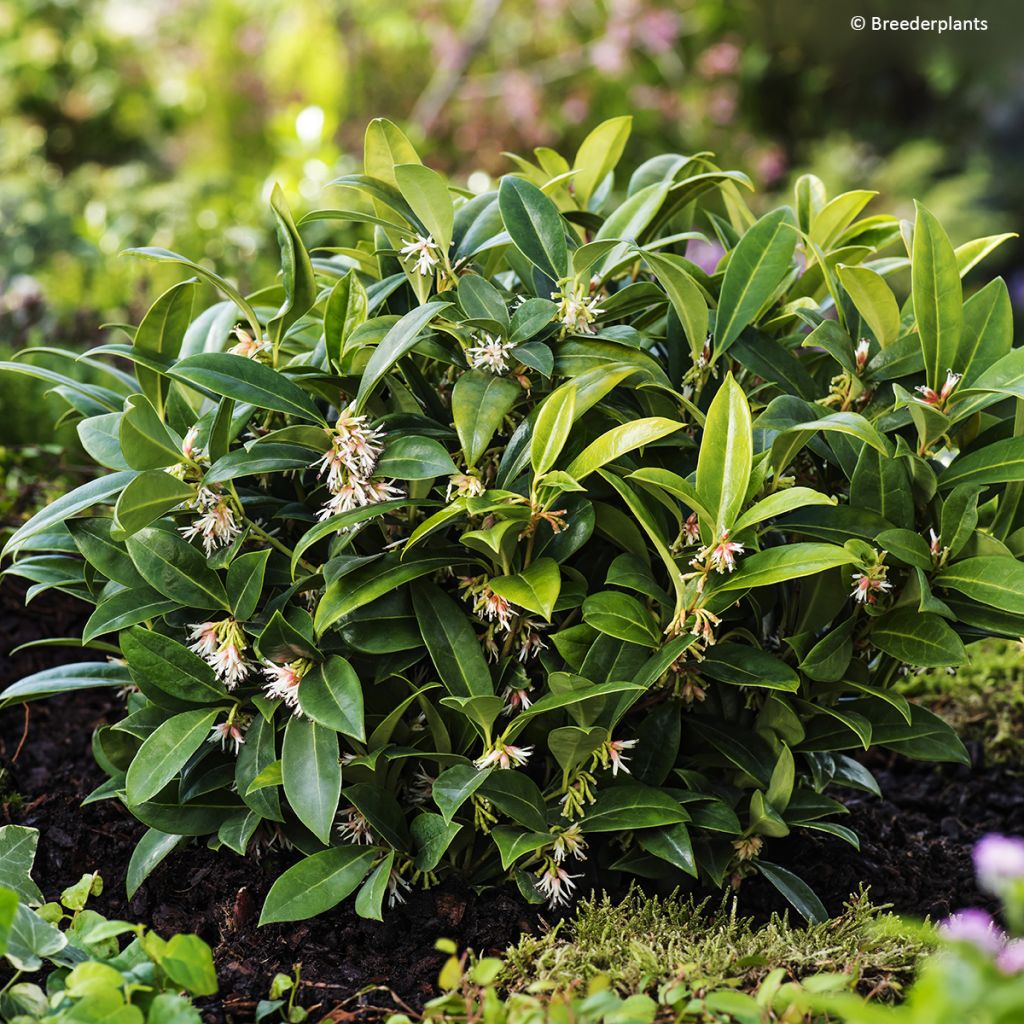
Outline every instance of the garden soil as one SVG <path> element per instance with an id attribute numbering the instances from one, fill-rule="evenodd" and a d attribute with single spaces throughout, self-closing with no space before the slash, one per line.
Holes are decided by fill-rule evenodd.
<path id="1" fill-rule="evenodd" d="M 194 844 L 169 856 L 129 903 L 123 884 L 129 857 L 143 829 L 119 804 L 111 801 L 80 807 L 82 798 L 103 780 L 90 752 L 90 732 L 116 711 L 108 692 L 90 691 L 31 705 L 27 721 L 21 706 L 0 714 L 0 822 L 38 827 L 41 838 L 34 877 L 49 899 L 90 870 L 102 872 L 105 890 L 91 905 L 108 916 L 143 921 L 166 937 L 177 931 L 196 931 L 213 947 L 222 992 L 202 1003 L 203 1019 L 211 1024 L 250 1021 L 274 974 L 301 963 L 300 1003 L 314 1009 L 311 1021 L 375 1021 L 397 1010 L 420 1007 L 432 995 L 443 956 L 433 946 L 442 937 L 484 953 L 498 953 L 524 932 L 546 927 L 550 916 L 526 905 L 514 889 L 475 892 L 452 882 L 427 892 L 414 891 L 380 923 L 359 919 L 347 904 L 311 921 L 257 928 L 258 911 L 273 879 L 290 863 L 288 854 L 273 849 L 247 859 Z M 771 844 L 768 857 L 807 878 L 830 911 L 839 912 L 846 897 L 864 881 L 874 901 L 910 915 L 940 917 L 961 906 L 987 903 L 974 884 L 970 854 L 972 842 L 988 831 L 1024 834 L 1024 774 L 1004 766 L 936 767 L 882 754 L 871 761 L 883 791 L 883 799 L 852 793 L 846 823 L 861 836 L 861 854 L 834 837 L 806 832 Z M 27 674 L 82 655 L 74 650 L 40 647 L 6 658 L 14 646 L 42 636 L 75 635 L 85 617 L 85 607 L 56 593 L 40 596 L 26 611 L 17 581 L 6 581 L 0 591 L 0 687 Z M 740 890 L 741 908 L 761 918 L 785 905 L 760 878 L 746 880 Z"/>

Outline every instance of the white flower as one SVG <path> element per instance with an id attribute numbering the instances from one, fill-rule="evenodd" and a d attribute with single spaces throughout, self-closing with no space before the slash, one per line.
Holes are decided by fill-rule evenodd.
<path id="1" fill-rule="evenodd" d="M 228 689 L 234 688 L 248 676 L 249 666 L 245 659 L 246 644 L 245 635 L 236 619 L 229 617 L 222 620 L 192 624 L 190 638 L 193 642 L 189 648 L 203 658 L 212 667 Z"/>
<path id="2" fill-rule="evenodd" d="M 552 862 L 537 875 L 537 888 L 547 900 L 550 907 L 555 908 L 569 903 L 572 893 L 576 888 L 574 879 L 582 877 L 582 875 L 571 875 L 563 868 Z"/>
<path id="3" fill-rule="evenodd" d="M 509 685 L 505 687 L 502 695 L 505 705 L 501 713 L 505 715 L 510 715 L 517 711 L 527 710 L 533 703 L 528 694 L 532 687 L 528 685 L 523 687 Z"/>
<path id="4" fill-rule="evenodd" d="M 397 868 L 393 868 L 390 873 L 388 881 L 388 902 L 390 907 L 394 907 L 398 903 L 404 904 L 406 902 L 404 892 L 410 891 L 412 887 L 410 883 L 401 875 Z"/>
<path id="5" fill-rule="evenodd" d="M 541 630 L 545 628 L 544 624 L 529 618 L 522 618 L 517 639 L 519 650 L 517 657 L 521 663 L 525 663 L 541 651 L 549 648 L 544 641 Z"/>
<path id="6" fill-rule="evenodd" d="M 318 520 L 325 520 L 339 513 L 401 497 L 404 492 L 388 480 L 357 481 L 354 477 L 331 497 L 317 513 Z"/>
<path id="7" fill-rule="evenodd" d="M 213 494 L 205 488 L 201 488 L 197 500 L 201 513 L 192 523 L 179 529 L 185 539 L 190 541 L 200 536 L 207 556 L 219 547 L 230 545 L 241 532 L 231 508 L 223 498 Z M 208 499 L 211 494 L 213 498 L 212 504 Z"/>
<path id="8" fill-rule="evenodd" d="M 494 766 L 504 770 L 525 765 L 535 749 L 531 746 L 520 747 L 497 740 L 491 749 L 474 761 L 474 765 L 481 770 Z"/>
<path id="9" fill-rule="evenodd" d="M 231 720 L 216 724 L 212 727 L 208 742 L 214 743 L 219 742 L 223 750 L 228 742 L 233 745 L 236 756 L 245 742 L 241 729 Z"/>
<path id="10" fill-rule="evenodd" d="M 555 862 L 561 864 L 569 855 L 579 860 L 585 860 L 587 844 L 579 824 L 574 823 L 557 835 L 554 841 L 552 856 Z"/>
<path id="11" fill-rule="evenodd" d="M 637 745 L 638 740 L 634 739 L 632 740 L 611 740 L 606 744 L 607 756 L 610 762 L 612 769 L 613 777 L 617 775 L 620 769 L 626 774 L 630 774 L 627 764 L 628 759 L 624 757 L 622 751 L 631 749 Z"/>
<path id="12" fill-rule="evenodd" d="M 415 264 L 413 270 L 423 276 L 431 274 L 439 262 L 440 249 L 429 234 L 427 237 L 417 235 L 415 240 L 402 239 L 403 245 L 399 253 L 408 260 L 415 257 Z"/>
<path id="13" fill-rule="evenodd" d="M 376 838 L 367 819 L 355 807 L 349 806 L 340 812 L 343 818 L 336 830 L 340 839 L 359 845 L 372 845 L 376 842 Z"/>
<path id="14" fill-rule="evenodd" d="M 197 451 L 195 444 L 200 430 L 197 424 L 190 428 L 186 434 L 182 444 L 182 452 L 185 457 L 191 459 Z"/>
<path id="15" fill-rule="evenodd" d="M 485 585 L 477 596 L 472 610 L 488 621 L 496 622 L 507 631 L 511 625 L 512 608 L 508 600 L 495 592 Z"/>
<path id="16" fill-rule="evenodd" d="M 851 595 L 858 603 L 872 604 L 876 603 L 878 595 L 891 590 L 892 586 L 876 569 L 865 573 L 857 573 L 852 576 L 853 584 Z"/>
<path id="17" fill-rule="evenodd" d="M 687 545 L 699 543 L 700 539 L 700 531 L 698 518 L 696 513 L 691 513 L 684 522 L 682 531 L 684 540 Z"/>
<path id="18" fill-rule="evenodd" d="M 961 375 L 948 370 L 946 379 L 940 391 L 936 393 L 931 387 L 924 385 L 918 386 L 915 390 L 922 395 L 922 400 L 927 404 L 940 407 L 944 406 L 947 400 L 953 392 L 961 379 Z"/>
<path id="19" fill-rule="evenodd" d="M 260 353 L 271 347 L 269 339 L 255 339 L 244 329 L 237 327 L 233 332 L 238 340 L 236 344 L 228 350 L 232 354 L 239 355 L 251 359 L 256 359 Z"/>
<path id="20" fill-rule="evenodd" d="M 194 641 L 190 646 L 191 650 L 205 659 L 208 659 L 215 654 L 219 646 L 218 623 L 214 622 L 206 622 L 193 625 L 189 638 Z"/>
<path id="21" fill-rule="evenodd" d="M 858 343 L 855 350 L 855 364 L 858 374 L 862 371 L 867 363 L 870 352 L 870 341 L 866 338 L 861 338 Z"/>
<path id="22" fill-rule="evenodd" d="M 449 477 L 445 498 L 449 503 L 453 497 L 477 497 L 485 492 L 485 485 L 479 477 L 469 474 L 457 473 Z"/>
<path id="23" fill-rule="evenodd" d="M 298 715 L 298 696 L 299 684 L 311 665 L 301 658 L 289 663 L 279 664 L 269 661 L 264 662 L 263 673 L 267 680 L 263 688 L 268 697 L 281 700 Z"/>
<path id="24" fill-rule="evenodd" d="M 599 305 L 599 297 L 589 297 L 587 284 L 580 284 L 571 291 L 552 293 L 552 299 L 558 302 L 557 317 L 567 332 L 582 334 L 597 333 L 593 323 L 604 311 Z"/>
<path id="25" fill-rule="evenodd" d="M 719 542 L 710 549 L 706 548 L 702 549 L 703 557 L 709 559 L 710 566 L 720 573 L 732 572 L 736 564 L 736 556 L 744 554 L 744 544 L 729 541 L 729 531 L 723 531 Z M 698 553 L 698 558 L 701 558 L 701 553 Z"/>
<path id="26" fill-rule="evenodd" d="M 485 368 L 494 374 L 505 373 L 509 368 L 509 359 L 511 350 L 515 347 L 511 344 L 502 342 L 500 338 L 496 338 L 485 334 L 482 343 L 468 349 L 469 364 L 473 368 Z"/>

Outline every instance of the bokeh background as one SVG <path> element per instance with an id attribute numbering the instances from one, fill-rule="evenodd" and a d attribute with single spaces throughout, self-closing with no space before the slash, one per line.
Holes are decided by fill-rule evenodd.
<path id="1" fill-rule="evenodd" d="M 878 189 L 877 209 L 912 217 L 912 199 L 922 199 L 943 220 L 955 242 L 1024 226 L 1024 6 L 1014 0 L 959 0 L 962 9 L 930 13 L 988 20 L 988 32 L 929 34 L 854 32 L 850 16 L 911 17 L 936 6 L 877 0 L 155 0 L 0 0 L 0 359 L 25 345 L 95 344 L 104 340 L 101 324 L 134 321 L 176 272 L 117 256 L 125 247 L 155 243 L 205 261 L 247 286 L 276 272 L 276 252 L 264 202 L 273 181 L 280 181 L 297 211 L 331 205 L 324 183 L 359 166 L 365 122 L 386 115 L 406 128 L 425 159 L 481 189 L 510 165 L 503 152 L 551 146 L 571 154 L 586 132 L 603 118 L 632 112 L 635 127 L 625 163 L 634 165 L 656 152 L 714 151 L 720 165 L 748 172 L 766 203 L 789 191 L 798 174 L 813 169 L 834 194 L 851 186 Z M 56 429 L 42 388 L 8 375 L 0 379 L 0 467 L 8 500 L 29 480 L 57 480 L 38 460 L 55 459 L 73 471 L 73 432 Z M 1024 255 L 1018 241 L 1002 247 L 987 267 L 1007 277 L 1018 311 L 1024 309 Z"/>

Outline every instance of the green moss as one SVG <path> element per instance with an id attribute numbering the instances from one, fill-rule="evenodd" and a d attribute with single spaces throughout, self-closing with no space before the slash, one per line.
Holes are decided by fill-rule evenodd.
<path id="1" fill-rule="evenodd" d="M 896 999 L 928 946 L 921 933 L 901 925 L 898 918 L 873 905 L 864 890 L 849 899 L 843 914 L 817 927 L 792 927 L 787 918 L 775 916 L 761 928 L 739 915 L 731 897 L 717 906 L 683 897 L 648 898 L 636 888 L 619 904 L 605 897 L 582 903 L 575 914 L 544 936 L 527 936 L 508 951 L 499 984 L 511 992 L 541 986 L 560 991 L 583 986 L 598 975 L 606 976 L 610 985 L 622 994 L 645 992 L 655 995 L 664 984 L 681 980 L 695 996 L 725 987 L 753 993 L 771 970 L 782 968 L 789 979 L 798 980 L 814 974 L 829 973 L 855 975 L 858 989 L 881 999 Z"/>
<path id="2" fill-rule="evenodd" d="M 901 692 L 910 699 L 925 705 L 945 719 L 958 733 L 964 741 L 980 743 L 990 761 L 1020 765 L 1024 760 L 1024 659 L 1019 641 L 989 640 L 972 645 L 969 649 L 970 661 L 950 675 L 945 669 L 931 669 L 909 676 L 898 684 Z"/>

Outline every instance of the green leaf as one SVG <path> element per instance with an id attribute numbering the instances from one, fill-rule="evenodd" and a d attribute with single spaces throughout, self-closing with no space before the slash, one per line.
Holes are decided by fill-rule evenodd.
<path id="1" fill-rule="evenodd" d="M 144 582 L 131 562 L 123 545 L 111 538 L 112 520 L 106 517 L 86 518 L 69 519 L 66 525 L 83 557 L 105 577 L 127 587 L 144 587 Z"/>
<path id="2" fill-rule="evenodd" d="M 135 255 L 151 261 L 176 263 L 182 265 L 211 283 L 231 300 L 242 311 L 248 322 L 254 337 L 258 337 L 262 335 L 258 318 L 252 307 L 233 286 L 218 275 L 201 265 L 193 262 L 178 254 L 160 247 L 140 247 L 124 250 L 121 255 Z"/>
<path id="3" fill-rule="evenodd" d="M 369 306 L 367 293 L 355 270 L 351 270 L 338 280 L 331 292 L 326 305 L 324 316 L 324 336 L 328 354 L 332 362 L 336 365 L 340 364 L 347 340 L 356 328 L 367 321 Z"/>
<path id="4" fill-rule="evenodd" d="M 369 603 L 407 583 L 451 565 L 451 558 L 437 557 L 402 563 L 397 556 L 389 555 L 354 570 L 329 584 L 317 608 L 314 621 L 317 634 L 321 635 L 334 623 Z"/>
<path id="5" fill-rule="evenodd" d="M 430 322 L 451 307 L 449 302 L 433 301 L 420 306 L 401 317 L 388 331 L 371 355 L 363 371 L 355 402 L 355 412 L 361 412 L 378 384 L 400 359 L 407 354 L 419 343 L 421 334 Z"/>
<path id="6" fill-rule="evenodd" d="M 205 559 L 199 551 L 174 532 L 149 526 L 128 538 L 126 544 L 133 563 L 146 582 L 158 592 L 186 607 L 205 609 L 230 609 L 230 603 L 220 579 L 214 571 L 208 568 Z"/>
<path id="7" fill-rule="evenodd" d="M 310 466 L 314 453 L 304 445 L 270 442 L 228 452 L 218 459 L 205 474 L 203 482 L 206 486 L 246 476 L 254 476 L 258 474 L 285 471 L 300 470 Z"/>
<path id="8" fill-rule="evenodd" d="M 188 357 L 175 364 L 171 371 L 171 376 L 204 392 L 293 416 L 303 420 L 326 425 L 326 422 L 307 393 L 286 376 L 255 360 L 225 352 L 203 352 Z"/>
<path id="9" fill-rule="evenodd" d="M 179 701 L 203 704 L 223 702 L 229 698 L 226 691 L 206 661 L 173 639 L 155 631 L 134 625 L 121 634 L 120 645 L 134 679 L 140 682 L 148 696 L 150 686 L 155 687 Z"/>
<path id="10" fill-rule="evenodd" d="M 912 288 L 914 309 L 925 367 L 927 384 L 936 391 L 940 391 L 948 370 L 956 370 L 961 337 L 963 310 L 962 290 L 955 254 L 945 232 L 935 217 L 921 203 L 916 203 L 917 216 L 915 224 L 912 259 Z"/>
<path id="11" fill-rule="evenodd" d="M 268 333 L 275 346 L 289 328 L 314 306 L 317 298 L 317 286 L 311 262 L 287 205 L 284 194 L 279 185 L 275 183 L 271 192 L 270 203 L 274 216 L 277 237 L 281 255 L 281 275 L 285 296 L 283 304 L 268 325 Z"/>
<path id="12" fill-rule="evenodd" d="M 766 586 L 814 574 L 843 565 L 853 564 L 856 560 L 848 551 L 836 545 L 813 543 L 796 543 L 768 549 L 740 559 L 736 570 L 719 583 L 716 579 L 714 589 L 715 594 L 720 592 Z"/>
<path id="13" fill-rule="evenodd" d="M 218 986 L 211 948 L 197 936 L 190 934 L 176 934 L 170 939 L 163 948 L 158 960 L 160 967 L 176 985 L 195 995 L 211 996 L 217 993 Z"/>
<path id="14" fill-rule="evenodd" d="M 797 239 L 796 225 L 792 211 L 786 206 L 765 215 L 744 234 L 730 256 L 722 284 L 715 330 L 715 357 L 722 355 L 750 323 L 776 290 L 791 267 Z"/>
<path id="15" fill-rule="evenodd" d="M 816 505 L 826 505 L 833 506 L 837 504 L 836 499 L 811 488 L 797 486 L 775 492 L 758 501 L 739 517 L 734 527 L 736 533 L 800 508 Z"/>
<path id="16" fill-rule="evenodd" d="M 671 864 L 695 878 L 699 875 L 690 836 L 686 825 L 681 822 L 660 828 L 642 832 L 637 839 L 642 850 Z"/>
<path id="17" fill-rule="evenodd" d="M 933 583 L 937 587 L 955 590 L 978 602 L 1010 613 L 1024 614 L 1024 563 L 1012 558 L 995 556 L 981 556 L 968 558 L 947 567 L 935 576 Z"/>
<path id="18" fill-rule="evenodd" d="M 932 614 L 923 614 L 915 609 L 901 608 L 890 612 L 878 618 L 870 634 L 871 641 L 881 650 L 901 662 L 919 667 L 945 667 L 963 664 L 967 659 L 963 643 L 951 627 L 939 616 Z"/>
<path id="19" fill-rule="evenodd" d="M 330 910 L 353 892 L 366 876 L 378 854 L 374 849 L 356 846 L 339 846 L 304 858 L 279 876 L 268 893 L 259 922 L 260 926 L 271 923 L 304 920 Z"/>
<path id="20" fill-rule="evenodd" d="M 450 823 L 458 810 L 466 800 L 484 784 L 491 773 L 489 769 L 481 771 L 471 764 L 456 764 L 442 771 L 432 784 L 433 800 L 441 812 L 444 822 Z"/>
<path id="21" fill-rule="evenodd" d="M 448 452 L 439 442 L 432 438 L 413 435 L 402 435 L 388 442 L 375 470 L 378 476 L 402 480 L 421 480 L 450 475 L 458 471 Z"/>
<path id="22" fill-rule="evenodd" d="M 208 736 L 220 709 L 200 709 L 177 714 L 165 721 L 144 741 L 129 768 L 126 777 L 126 798 L 129 805 L 141 804 L 156 796 L 178 773 L 187 761 L 201 746 Z"/>
<path id="23" fill-rule="evenodd" d="M 759 858 L 751 862 L 760 874 L 766 878 L 810 924 L 821 924 L 828 920 L 828 913 L 819 899 L 807 883 L 788 870 Z"/>
<path id="24" fill-rule="evenodd" d="M 402 163 L 394 166 L 394 175 L 399 190 L 441 251 L 446 254 L 451 244 L 454 219 L 454 208 L 445 179 L 435 171 L 419 163 Z"/>
<path id="25" fill-rule="evenodd" d="M 472 370 L 461 375 L 455 385 L 452 396 L 452 415 L 468 469 L 473 468 L 487 450 L 495 433 L 516 402 L 524 393 L 515 379 L 495 375 L 482 368 Z"/>
<path id="26" fill-rule="evenodd" d="M 733 685 L 750 686 L 793 692 L 799 689 L 799 676 L 793 669 L 778 658 L 762 650 L 742 644 L 724 642 L 709 649 L 701 666 L 701 673 L 711 679 Z"/>
<path id="27" fill-rule="evenodd" d="M 838 265 L 837 270 L 840 281 L 880 346 L 886 348 L 900 336 L 900 312 L 895 296 L 883 277 L 869 268 Z"/>
<path id="28" fill-rule="evenodd" d="M 574 385 L 570 383 L 560 387 L 550 394 L 540 406 L 533 428 L 531 439 L 531 464 L 536 478 L 540 478 L 553 467 L 567 440 L 575 417 L 576 391 Z"/>
<path id="29" fill-rule="evenodd" d="M 305 676 L 299 689 L 299 704 L 303 712 L 317 724 L 365 743 L 365 731 L 362 687 L 355 671 L 347 660 L 339 656 L 331 656 L 327 661 L 317 666 Z"/>
<path id="30" fill-rule="evenodd" d="M 423 640 L 439 676 L 449 693 L 459 696 L 489 695 L 493 693 L 493 684 L 490 671 L 475 632 L 466 614 L 446 593 L 434 584 L 419 582 L 412 587 L 413 605 Z"/>
<path id="31" fill-rule="evenodd" d="M 968 484 L 978 488 L 984 485 L 1024 480 L 1024 437 L 1010 437 L 993 443 L 964 455 L 958 456 L 939 476 L 939 489 L 944 490 Z"/>
<path id="32" fill-rule="evenodd" d="M 178 356 L 187 329 L 191 321 L 196 283 L 194 279 L 175 284 L 160 296 L 149 309 L 135 332 L 132 343 L 135 350 L 165 359 L 170 359 Z M 169 382 L 165 376 L 138 363 L 135 370 L 140 388 L 161 416 L 167 397 Z"/>
<path id="33" fill-rule="evenodd" d="M 119 493 L 137 474 L 133 471 L 124 471 L 106 475 L 90 481 L 61 496 L 41 510 L 12 534 L 3 549 L 3 555 L 13 554 L 25 545 L 28 540 L 73 516 L 94 506 L 108 503 L 108 499 Z"/>
<path id="34" fill-rule="evenodd" d="M 613 832 L 670 825 L 686 821 L 689 816 L 676 800 L 663 790 L 634 783 L 628 783 L 599 790 L 596 801 L 581 822 L 582 832 Z"/>
<path id="35" fill-rule="evenodd" d="M 583 728 L 576 726 L 567 726 L 551 730 L 548 734 L 548 746 L 562 770 L 567 773 L 592 755 L 607 740 L 607 730 L 601 727 Z"/>
<path id="36" fill-rule="evenodd" d="M 640 447 L 652 443 L 681 429 L 683 424 L 661 417 L 649 417 L 636 419 L 613 428 L 601 435 L 578 455 L 566 469 L 568 475 L 579 481 L 603 466 Z"/>
<path id="37" fill-rule="evenodd" d="M 696 470 L 696 490 L 701 503 L 714 518 L 706 524 L 715 542 L 727 531 L 732 529 L 740 512 L 747 489 L 752 468 L 753 447 L 750 408 L 742 390 L 730 373 L 713 399 L 708 412 Z"/>
<path id="38" fill-rule="evenodd" d="M 550 557 L 540 557 L 521 573 L 491 578 L 489 585 L 494 592 L 518 606 L 539 614 L 549 623 L 561 589 L 561 578 L 558 564 Z"/>
<path id="39" fill-rule="evenodd" d="M 506 176 L 501 180 L 498 192 L 498 203 L 503 223 L 516 249 L 544 274 L 556 283 L 570 274 L 569 257 L 563 222 L 557 208 L 541 190 L 523 178 Z"/>
<path id="40" fill-rule="evenodd" d="M 383 921 L 383 899 L 386 894 L 395 858 L 395 851 L 391 850 L 379 864 L 375 867 L 363 884 L 355 900 L 355 911 L 358 916 L 365 919 Z"/>
<path id="41" fill-rule="evenodd" d="M 133 898 L 143 883 L 161 862 L 183 842 L 183 836 L 164 833 L 155 829 L 148 829 L 134 849 L 127 868 L 126 885 L 126 893 L 129 900 Z"/>
<path id="42" fill-rule="evenodd" d="M 31 877 L 40 832 L 33 828 L 12 824 L 0 827 L 0 886 L 12 890 L 24 901 L 38 905 L 43 903 L 44 898 L 42 893 Z"/>
<path id="43" fill-rule="evenodd" d="M 575 198 L 582 208 L 586 208 L 595 190 L 619 162 L 632 128 L 632 117 L 627 115 L 605 120 L 591 131 L 581 143 L 574 159 L 573 170 L 577 172 L 572 179 Z"/>
<path id="44" fill-rule="evenodd" d="M 689 346 L 690 353 L 695 361 L 701 356 L 707 339 L 709 318 L 707 302 L 702 291 L 687 270 L 685 261 L 677 256 L 644 252 L 644 258 L 663 286 L 684 330 Z"/>
<path id="45" fill-rule="evenodd" d="M 158 617 L 176 609 L 178 604 L 164 598 L 147 586 L 117 591 L 101 599 L 81 631 L 83 643 L 88 643 L 100 636 Z"/>
<path id="46" fill-rule="evenodd" d="M 414 865 L 418 871 L 433 871 L 438 865 L 442 857 L 462 828 L 460 824 L 445 820 L 442 816 L 428 812 L 422 812 L 415 817 L 409 827 L 417 852 Z"/>
<path id="47" fill-rule="evenodd" d="M 286 725 L 282 749 L 282 777 L 285 794 L 298 819 L 325 844 L 330 842 L 332 828 L 341 793 L 341 774 L 337 732 L 293 715 Z M 305 684 L 300 682 L 300 691 Z"/>
<path id="48" fill-rule="evenodd" d="M 54 667 L 30 675 L 9 686 L 0 693 L 0 707 L 70 692 L 108 686 L 122 688 L 133 683 L 125 665 L 95 661 Z"/>
<path id="49" fill-rule="evenodd" d="M 264 550 L 248 552 L 235 558 L 227 570 L 226 589 L 231 602 L 234 617 L 243 622 L 251 618 L 256 610 L 263 590 L 266 568 L 271 552 L 269 548 Z"/>
<path id="50" fill-rule="evenodd" d="M 626 641 L 657 649 L 662 640 L 660 627 L 654 617 L 641 602 L 632 596 L 610 591 L 606 591 L 588 596 L 581 607 L 584 621 L 601 632 Z"/>
<path id="51" fill-rule="evenodd" d="M 522 772 L 511 770 L 499 770 L 490 773 L 481 790 L 481 795 L 487 798 L 503 813 L 525 827 L 534 831 L 547 831 L 547 815 L 543 795 L 535 782 Z"/>
<path id="52" fill-rule="evenodd" d="M 161 470 L 151 470 L 139 474 L 132 479 L 123 490 L 115 506 L 111 535 L 122 540 L 134 535 L 183 503 L 196 497 L 196 488 Z"/>

